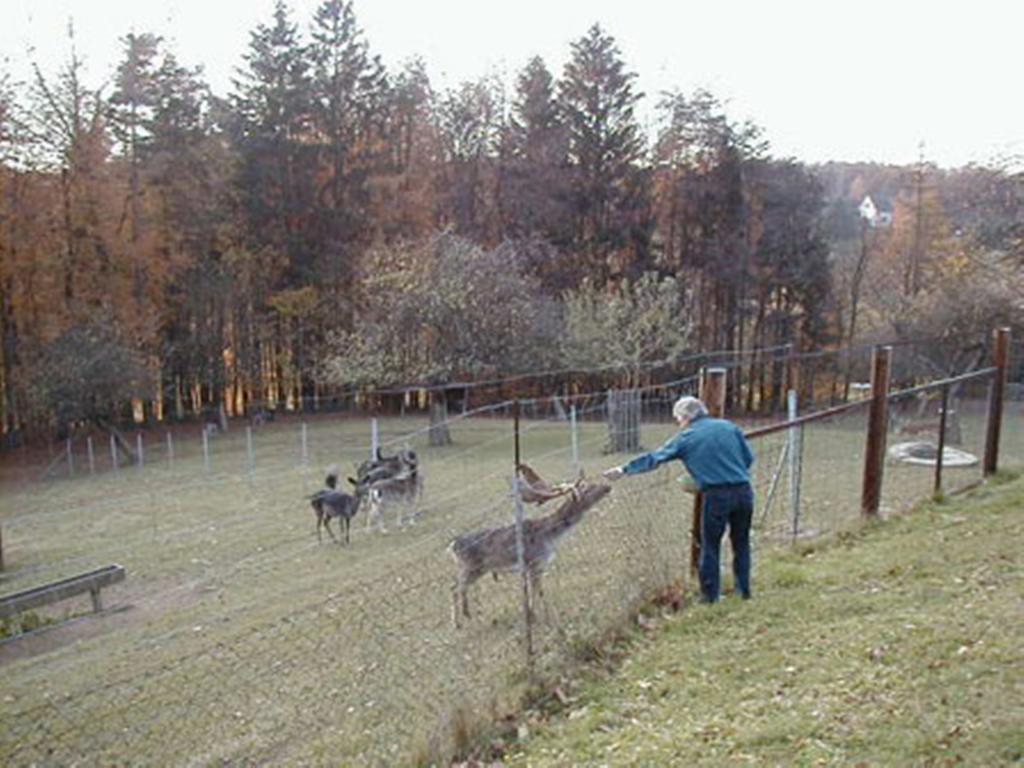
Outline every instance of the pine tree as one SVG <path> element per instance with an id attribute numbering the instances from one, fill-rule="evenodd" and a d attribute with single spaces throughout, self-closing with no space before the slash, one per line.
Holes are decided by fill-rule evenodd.
<path id="1" fill-rule="evenodd" d="M 370 54 L 369 46 L 357 24 L 352 3 L 341 0 L 325 0 L 316 11 L 313 22 L 310 55 L 313 66 L 312 88 L 313 116 L 318 147 L 316 200 L 318 249 L 325 259 L 320 269 L 338 299 L 343 287 L 350 287 L 355 259 L 373 231 L 366 225 L 369 203 L 369 180 L 382 163 L 383 137 L 388 91 L 386 72 L 379 58 Z"/>
<path id="2" fill-rule="evenodd" d="M 438 220 L 435 184 L 440 164 L 440 140 L 434 118 L 434 93 L 422 58 L 413 58 L 405 63 L 395 76 L 387 97 L 387 119 L 385 125 L 385 161 L 381 172 L 374 180 L 375 192 L 370 215 L 375 236 L 387 240 L 422 237 L 437 229 Z"/>
<path id="3" fill-rule="evenodd" d="M 157 100 L 156 63 L 161 39 L 154 35 L 129 33 L 122 40 L 124 58 L 118 67 L 112 94 L 109 103 L 109 112 L 111 131 L 118 142 L 128 164 L 129 184 L 128 200 L 129 258 L 132 265 L 132 294 L 139 316 L 145 311 L 146 274 L 150 258 L 143 248 L 143 188 L 142 171 L 144 147 L 151 139 L 152 112 Z"/>
<path id="4" fill-rule="evenodd" d="M 567 132 L 559 114 L 552 75 L 541 58 L 535 56 L 519 74 L 510 116 L 502 136 L 500 154 L 499 211 L 503 236 L 510 238 L 530 240 L 540 239 L 562 250 L 571 244 L 572 231 L 566 223 L 570 218 L 569 209 L 570 199 Z M 550 263 L 539 266 L 545 284 L 559 290 L 569 287 L 568 282 L 561 281 Z"/>
<path id="5" fill-rule="evenodd" d="M 647 180 L 640 166 L 644 156 L 644 141 L 634 109 L 642 94 L 634 90 L 635 73 L 627 71 L 613 38 L 595 24 L 587 34 L 572 44 L 572 53 L 558 87 L 558 101 L 568 133 L 568 149 L 572 172 L 572 200 L 575 223 L 574 248 L 576 257 L 587 264 L 587 271 L 599 280 L 643 264 L 648 256 L 650 227 Z"/>
<path id="6" fill-rule="evenodd" d="M 310 223 L 315 185 L 313 175 L 315 148 L 311 140 L 312 114 L 308 50 L 302 43 L 283 0 L 276 1 L 272 24 L 261 24 L 252 32 L 244 68 L 240 69 L 232 100 L 234 113 L 233 136 L 239 159 L 237 189 L 251 244 L 276 250 L 285 258 L 285 278 L 290 285 L 312 277 L 314 245 L 310 238 Z"/>
<path id="7" fill-rule="evenodd" d="M 110 238 L 114 206 L 109 204 L 110 189 L 107 164 L 111 143 L 104 122 L 104 106 L 97 91 L 91 90 L 85 82 L 85 68 L 75 45 L 73 27 L 69 27 L 70 54 L 54 78 L 47 77 L 36 64 L 32 93 L 33 103 L 29 115 L 34 136 L 34 156 L 37 169 L 50 172 L 59 180 L 59 203 L 47 212 L 60 239 L 54 271 L 60 295 L 51 296 L 51 311 L 73 323 L 85 321 L 97 308 L 124 304 L 119 278 L 121 274 Z"/>
<path id="8" fill-rule="evenodd" d="M 442 175 L 439 185 L 442 226 L 453 226 L 456 232 L 477 242 L 484 242 L 494 237 L 488 237 L 493 221 L 495 159 L 503 97 L 500 85 L 489 77 L 477 81 L 464 83 L 444 94 L 437 107 L 437 121 L 442 151 Z"/>

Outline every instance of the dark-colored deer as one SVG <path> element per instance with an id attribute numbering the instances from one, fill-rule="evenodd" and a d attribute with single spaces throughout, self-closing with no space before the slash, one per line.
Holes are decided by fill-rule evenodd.
<path id="1" fill-rule="evenodd" d="M 309 497 L 313 509 L 316 515 L 318 540 L 322 543 L 321 528 L 325 528 L 333 540 L 340 543 L 328 524 L 332 518 L 339 518 L 339 534 L 342 523 L 344 523 L 345 543 L 350 543 L 350 528 L 351 520 L 358 511 L 365 492 L 353 479 L 349 477 L 349 481 L 357 488 L 354 495 L 336 489 L 337 481 L 337 472 L 332 468 L 328 472 L 325 482 L 328 488 L 321 490 Z"/>
<path id="2" fill-rule="evenodd" d="M 573 490 L 571 496 L 555 512 L 543 517 L 525 520 L 523 524 L 523 557 L 528 579 L 529 609 L 532 613 L 534 600 L 543 598 L 541 579 L 544 569 L 553 558 L 559 541 L 581 521 L 585 513 L 611 491 L 608 484 L 587 484 L 581 481 Z M 467 593 L 468 588 L 484 574 L 518 570 L 516 525 L 505 526 L 460 535 L 448 547 L 460 568 L 453 589 L 453 623 L 458 629 L 460 613 L 468 618 L 470 614 Z"/>

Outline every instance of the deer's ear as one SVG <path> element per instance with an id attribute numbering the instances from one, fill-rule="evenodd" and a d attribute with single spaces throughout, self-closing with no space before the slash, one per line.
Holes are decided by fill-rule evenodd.
<path id="1" fill-rule="evenodd" d="M 358 482 L 354 479 L 350 477 L 349 476 L 348 480 L 353 486 L 358 487 Z"/>

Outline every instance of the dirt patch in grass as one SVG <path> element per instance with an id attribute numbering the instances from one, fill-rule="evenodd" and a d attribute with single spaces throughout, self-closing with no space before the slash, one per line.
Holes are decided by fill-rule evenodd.
<path id="1" fill-rule="evenodd" d="M 106 608 L 98 614 L 92 612 L 88 594 L 67 600 L 46 609 L 48 617 L 53 623 L 23 635 L 9 637 L 0 642 L 0 666 L 12 661 L 32 658 L 70 645 L 80 641 L 126 631 L 145 623 L 172 609 L 181 609 L 198 601 L 202 596 L 195 587 L 183 588 L 181 584 L 165 584 L 161 586 L 149 585 L 145 588 L 115 587 L 102 592 Z"/>

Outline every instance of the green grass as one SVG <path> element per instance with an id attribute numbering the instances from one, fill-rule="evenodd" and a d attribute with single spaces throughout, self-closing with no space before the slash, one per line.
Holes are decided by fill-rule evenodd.
<path id="1" fill-rule="evenodd" d="M 754 601 L 727 599 L 715 606 L 692 605 L 630 638 L 613 671 L 590 670 L 574 683 L 561 683 L 562 706 L 530 710 L 519 732 L 527 737 L 512 744 L 503 757 L 507 765 L 1009 765 L 1024 762 L 1024 558 L 1019 547 L 1024 531 L 1024 479 L 995 483 L 942 504 L 933 504 L 843 537 L 828 548 L 811 547 L 761 563 Z"/>
<path id="2" fill-rule="evenodd" d="M 412 438 L 426 473 L 424 514 L 417 524 L 381 535 L 368 531 L 360 512 L 349 548 L 316 541 L 313 514 L 303 497 L 321 486 L 324 466 L 337 463 L 347 474 L 367 453 L 368 421 L 324 418 L 309 423 L 309 466 L 300 465 L 298 422 L 283 419 L 255 433 L 255 472 L 249 473 L 244 430 L 217 436 L 212 445 L 212 473 L 206 474 L 198 437 L 177 442 L 173 464 L 154 435 L 144 468 L 53 482 L 4 485 L 0 498 L 5 564 L 0 589 L 9 593 L 117 561 L 126 567 L 127 581 L 104 591 L 104 605 L 127 609 L 0 646 L 3 690 L 0 694 L 0 764 L 204 764 L 387 765 L 434 760 L 467 745 L 496 719 L 508 718 L 532 687 L 525 675 L 518 579 L 482 579 L 470 592 L 475 618 L 459 633 L 450 628 L 450 589 L 455 568 L 444 548 L 452 535 L 513 519 L 507 479 L 513 462 L 511 421 L 488 417 L 455 422 L 452 447 L 429 448 L 420 435 Z M 537 670 L 544 679 L 559 676 L 577 660 L 603 657 L 605 638 L 628 624 L 632 610 L 665 585 L 685 580 L 691 497 L 680 493 L 675 466 L 641 478 L 623 480 L 561 547 L 544 583 L 552 618 L 536 627 Z M 853 421 L 818 425 L 806 433 L 802 528 L 830 535 L 798 540 L 804 550 L 857 525 L 863 424 Z M 788 488 L 783 475 L 771 514 L 758 513 L 756 578 L 763 591 L 756 605 L 809 584 L 804 559 L 776 559 L 773 553 L 789 551 Z M 570 435 L 565 424 L 523 421 L 522 457 L 551 480 L 571 477 Z M 886 506 L 892 512 L 929 493 L 928 472 L 892 470 Z M 605 425 L 589 420 L 581 423 L 581 462 L 591 476 L 624 456 L 604 456 Z M 758 440 L 755 484 L 762 500 L 776 468 L 784 435 Z M 383 441 L 425 426 L 425 419 L 381 420 Z M 644 425 L 643 442 L 650 449 L 671 433 L 671 424 Z M 55 606 L 54 616 L 84 613 L 88 605 Z"/>

